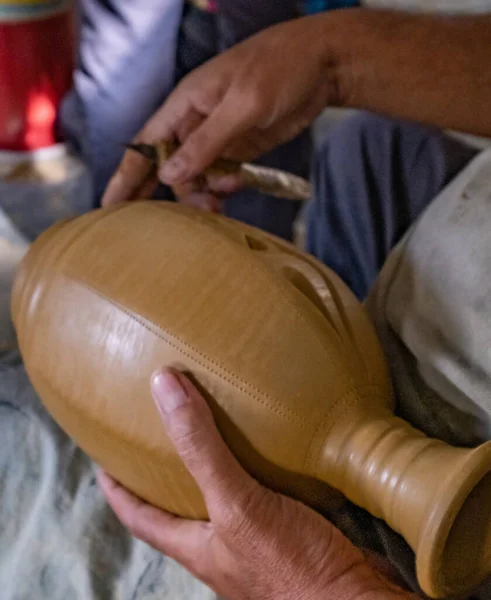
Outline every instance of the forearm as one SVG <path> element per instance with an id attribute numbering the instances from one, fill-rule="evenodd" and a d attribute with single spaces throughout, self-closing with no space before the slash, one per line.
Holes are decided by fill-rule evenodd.
<path id="1" fill-rule="evenodd" d="M 335 70 L 338 87 L 338 103 L 346 107 L 367 109 L 393 116 L 482 135 L 491 135 L 491 16 L 451 17 L 420 15 L 365 9 L 354 9 L 339 12 L 325 17 L 326 39 L 326 56 L 335 56 L 335 61 L 328 66 Z"/>

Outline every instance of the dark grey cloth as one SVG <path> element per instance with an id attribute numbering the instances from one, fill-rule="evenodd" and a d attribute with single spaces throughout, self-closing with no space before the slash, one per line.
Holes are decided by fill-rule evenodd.
<path id="1" fill-rule="evenodd" d="M 0 458 L 0 600 L 215 600 L 215 595 L 170 559 L 133 538 L 118 521 L 106 503 L 96 483 L 96 467 L 88 458 L 57 426 L 48 415 L 30 384 L 18 355 L 14 353 L 0 357 L 0 438 L 2 445 Z"/>
<path id="2" fill-rule="evenodd" d="M 266 2 L 259 0 L 218 0 L 220 39 L 220 49 L 225 50 L 240 42 L 261 30 L 281 22 L 299 17 L 299 2 L 295 0 L 270 0 Z"/>
<path id="3" fill-rule="evenodd" d="M 314 157 L 313 172 L 314 198 L 306 212 L 307 228 L 307 250 L 335 271 L 361 299 L 365 298 L 390 251 L 425 208 L 440 191 L 476 154 L 477 150 L 435 129 L 412 123 L 397 121 L 367 113 L 360 113 L 330 128 Z"/>

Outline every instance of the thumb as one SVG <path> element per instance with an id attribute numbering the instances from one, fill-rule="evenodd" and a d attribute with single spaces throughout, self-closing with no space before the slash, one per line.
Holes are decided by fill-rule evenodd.
<path id="1" fill-rule="evenodd" d="M 246 508 L 254 491 L 260 487 L 258 483 L 246 473 L 232 454 L 221 437 L 215 425 L 211 411 L 203 397 L 183 374 L 174 370 L 164 369 L 153 374 L 151 383 L 152 393 L 158 409 L 162 417 L 166 432 L 187 468 L 196 481 L 204 497 L 211 519 L 225 517 L 232 507 L 240 512 L 241 507 Z"/>

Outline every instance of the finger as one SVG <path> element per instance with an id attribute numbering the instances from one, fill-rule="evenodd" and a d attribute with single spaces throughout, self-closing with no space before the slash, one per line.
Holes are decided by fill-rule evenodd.
<path id="1" fill-rule="evenodd" d="M 232 98 L 226 97 L 203 123 L 188 136 L 182 145 L 174 154 L 171 159 L 163 164 L 159 171 L 159 177 L 169 185 L 186 181 L 201 173 L 216 159 L 221 155 L 223 151 L 234 139 L 243 135 L 250 127 L 250 123 L 253 122 L 258 109 L 252 102 L 250 108 L 243 106 L 241 110 L 237 110 L 237 102 Z"/>
<path id="2" fill-rule="evenodd" d="M 206 181 L 202 176 L 189 182 L 182 184 L 178 184 L 172 188 L 180 203 L 187 206 L 210 212 L 218 213 L 220 212 L 221 204 L 220 200 L 214 195 L 206 191 L 207 187 Z"/>
<path id="3" fill-rule="evenodd" d="M 131 200 L 143 200 L 152 198 L 156 188 L 157 188 L 159 181 L 155 169 L 152 169 L 140 186 L 135 192 Z"/>
<path id="4" fill-rule="evenodd" d="M 148 176 L 146 180 L 135 194 L 135 199 L 141 199 L 143 200 L 152 198 L 155 191 L 158 185 L 159 181 L 155 173 L 153 171 L 152 174 Z"/>
<path id="5" fill-rule="evenodd" d="M 195 193 L 199 193 L 203 191 L 203 178 L 197 178 L 182 184 L 173 185 L 172 189 L 176 197 L 180 200 L 190 195 Z"/>
<path id="6" fill-rule="evenodd" d="M 254 127 L 261 110 L 250 101 L 250 108 L 238 111 L 235 105 L 225 98 L 215 111 L 198 127 L 188 136 L 178 151 L 159 169 L 159 177 L 164 181 L 171 184 L 187 181 L 201 173 L 216 159 L 221 156 L 243 160 L 252 160 L 281 144 L 290 141 L 308 127 L 322 109 L 323 103 L 310 98 L 301 106 L 266 129 Z"/>
<path id="7" fill-rule="evenodd" d="M 227 195 L 235 193 L 243 187 L 243 180 L 240 173 L 235 174 L 228 174 L 224 176 L 213 175 L 209 175 L 206 177 L 206 181 L 209 191 L 219 194 L 225 194 Z"/>
<path id="8" fill-rule="evenodd" d="M 117 170 L 111 179 L 106 189 L 101 202 L 102 206 L 106 207 L 115 204 L 126 202 L 135 198 L 138 194 L 140 188 L 146 184 L 152 175 L 153 165 L 145 158 L 132 151 L 128 150 L 124 155 L 121 163 Z"/>
<path id="9" fill-rule="evenodd" d="M 211 194 L 203 192 L 199 193 L 193 193 L 186 196 L 181 197 L 179 201 L 184 205 L 194 208 L 206 211 L 207 212 L 219 213 L 221 208 L 221 203 L 219 199 Z"/>
<path id="10" fill-rule="evenodd" d="M 137 137 L 136 142 L 153 143 L 163 140 L 168 140 L 176 138 L 180 130 L 185 130 L 188 121 L 193 125 L 198 114 L 191 102 L 190 95 L 183 90 L 180 84 L 170 95 L 164 103 L 147 122 L 141 132 Z"/>
<path id="11" fill-rule="evenodd" d="M 131 200 L 138 196 L 141 189 L 146 183 L 151 172 L 155 170 L 154 165 L 146 158 L 131 150 L 127 150 L 118 168 L 109 183 L 102 199 L 102 207 Z M 134 139 L 134 143 L 153 143 L 160 140 L 173 139 L 179 129 L 184 129 L 187 119 L 193 124 L 196 118 L 196 112 L 186 98 L 180 98 L 176 90 L 158 112 L 148 121 L 143 129 Z"/>
<path id="12" fill-rule="evenodd" d="M 222 439 L 215 425 L 211 411 L 204 399 L 188 379 L 178 372 L 165 369 L 154 374 L 151 385 L 154 398 L 162 417 L 167 433 L 184 463 L 202 491 L 211 518 L 225 518 L 224 513 L 247 507 L 251 497 L 260 486 L 243 470 Z"/>
<path id="13" fill-rule="evenodd" d="M 243 180 L 240 173 L 235 174 L 219 175 L 213 175 L 201 176 L 190 181 L 180 184 L 174 184 L 173 190 L 177 197 L 185 203 L 187 198 L 192 195 L 199 194 L 207 194 L 211 192 L 212 195 L 229 194 L 234 193 L 243 187 Z"/>
<path id="14" fill-rule="evenodd" d="M 174 559 L 193 572 L 200 573 L 205 570 L 202 558 L 205 554 L 213 532 L 210 524 L 199 521 L 190 521 L 173 516 L 146 503 L 132 494 L 101 470 L 97 476 L 100 487 L 106 500 L 122 524 L 129 529 L 134 536 Z"/>

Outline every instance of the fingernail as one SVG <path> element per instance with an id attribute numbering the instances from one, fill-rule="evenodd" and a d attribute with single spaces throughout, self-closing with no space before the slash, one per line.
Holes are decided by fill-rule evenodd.
<path id="1" fill-rule="evenodd" d="M 151 388 L 154 399 L 159 410 L 163 416 L 168 415 L 175 410 L 188 402 L 187 394 L 176 376 L 171 371 L 165 370 L 159 370 L 152 376 L 151 383 Z"/>
<path id="2" fill-rule="evenodd" d="M 179 179 L 184 176 L 186 169 L 186 164 L 182 158 L 177 157 L 172 159 L 165 163 L 160 171 L 160 175 L 163 180 L 170 183 Z"/>

